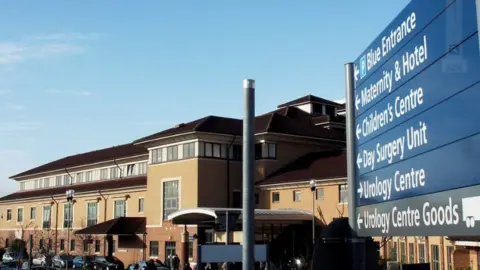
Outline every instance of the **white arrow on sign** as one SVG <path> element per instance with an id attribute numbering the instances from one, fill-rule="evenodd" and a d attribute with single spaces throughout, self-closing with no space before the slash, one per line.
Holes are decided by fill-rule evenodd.
<path id="1" fill-rule="evenodd" d="M 359 80 L 358 79 L 358 76 L 360 72 L 358 67 L 356 66 L 358 65 L 354 65 L 354 73 L 355 81 Z"/>
<path id="2" fill-rule="evenodd" d="M 359 169 L 361 168 L 362 158 L 361 159 L 361 155 L 362 154 L 358 153 L 357 158 L 357 165 Z"/>
<path id="3" fill-rule="evenodd" d="M 355 99 L 356 97 L 355 106 L 358 111 L 359 109 L 359 105 L 361 101 L 358 97 L 358 95 L 356 95 Z"/>
<path id="4" fill-rule="evenodd" d="M 357 124 L 356 131 L 356 136 L 358 140 L 360 139 L 361 129 L 360 130 L 360 126 L 361 125 Z"/>
<path id="5" fill-rule="evenodd" d="M 357 190 L 357 191 L 360 195 L 360 198 L 362 198 L 363 192 L 363 187 L 361 183 L 360 182 L 360 186 Z"/>
<path id="6" fill-rule="evenodd" d="M 361 215 L 359 212 L 357 219 L 357 223 L 358 229 L 361 229 L 360 225 L 363 223 L 363 218 L 362 220 Z"/>

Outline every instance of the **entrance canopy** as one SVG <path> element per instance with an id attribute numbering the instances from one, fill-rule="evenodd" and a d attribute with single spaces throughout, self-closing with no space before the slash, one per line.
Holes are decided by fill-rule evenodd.
<path id="1" fill-rule="evenodd" d="M 142 217 L 119 217 L 117 218 L 100 223 L 75 231 L 75 234 L 82 235 L 82 234 L 87 235 L 127 235 L 146 234 L 146 218 Z"/>
<path id="2" fill-rule="evenodd" d="M 238 208 L 191 208 L 189 209 L 183 209 L 168 215 L 168 219 L 174 224 L 191 225 L 205 225 L 217 223 L 219 218 L 228 215 L 238 215 L 238 221 L 240 222 L 242 218 L 242 214 L 243 210 Z M 254 218 L 256 222 L 260 222 L 264 221 L 267 222 L 278 221 L 296 223 L 300 223 L 306 221 L 310 221 L 312 218 L 312 212 L 300 209 L 255 209 Z"/>

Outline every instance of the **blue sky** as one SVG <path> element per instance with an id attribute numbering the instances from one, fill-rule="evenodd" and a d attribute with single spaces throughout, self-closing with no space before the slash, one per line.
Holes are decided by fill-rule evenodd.
<path id="1" fill-rule="evenodd" d="M 0 10 L 0 178 L 3 184 L 0 195 L 15 191 L 18 186 L 8 176 L 64 156 L 125 143 L 161 130 L 208 115 L 215 115 L 242 118 L 242 80 L 249 77 L 256 80 L 256 112 L 263 113 L 272 110 L 279 104 L 309 94 L 335 100 L 342 99 L 344 95 L 344 63 L 354 60 L 409 1 L 359 0 L 329 1 L 307 0 L 302 1 L 266 0 L 223 1 L 219 0 L 161 1 L 85 1 L 11 1 L 2 3 Z"/>

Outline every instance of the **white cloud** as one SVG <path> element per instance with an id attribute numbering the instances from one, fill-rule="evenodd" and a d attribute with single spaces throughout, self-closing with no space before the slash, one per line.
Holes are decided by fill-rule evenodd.
<path id="1" fill-rule="evenodd" d="M 72 32 L 68 32 L 66 33 L 53 33 L 40 35 L 30 36 L 29 39 L 36 40 L 40 40 L 57 41 L 62 40 L 60 41 L 69 40 L 95 40 L 99 39 L 102 35 L 99 33 L 84 33 Z"/>
<path id="2" fill-rule="evenodd" d="M 40 123 L 36 122 L 0 122 L 0 131 L 5 132 L 10 132 L 29 131 L 36 130 L 40 128 Z"/>
<path id="3" fill-rule="evenodd" d="M 7 109 L 9 110 L 16 111 L 20 111 L 25 110 L 25 106 L 19 104 L 15 104 L 9 103 L 11 104 L 7 104 Z"/>
<path id="4" fill-rule="evenodd" d="M 91 96 L 92 94 L 92 92 L 86 91 L 66 90 L 61 90 L 54 89 L 50 89 L 45 91 L 45 93 L 49 94 L 64 95 L 68 95 L 83 96 Z"/>
<path id="5" fill-rule="evenodd" d="M 84 34 L 80 33 L 53 33 L 55 34 L 41 35 L 24 38 L 19 41 L 0 41 L 0 64 L 10 64 L 36 58 L 42 58 L 53 55 L 72 54 L 84 53 L 89 47 L 85 42 L 100 38 L 100 34 L 94 33 L 88 33 Z"/>

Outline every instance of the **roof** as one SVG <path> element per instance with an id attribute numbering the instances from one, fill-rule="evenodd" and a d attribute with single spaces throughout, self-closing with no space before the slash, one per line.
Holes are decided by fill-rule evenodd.
<path id="1" fill-rule="evenodd" d="M 183 209 L 168 215 L 168 220 L 172 221 L 173 224 L 200 224 L 220 222 L 222 221 L 218 218 L 227 214 L 234 216 L 238 214 L 238 218 L 237 222 L 242 219 L 243 210 L 240 208 L 200 208 Z M 289 208 L 285 209 L 254 209 L 254 220 L 283 221 L 310 221 L 312 217 L 312 212 L 301 209 L 296 209 Z"/>
<path id="2" fill-rule="evenodd" d="M 480 236 L 448 236 L 448 240 L 451 241 L 471 242 L 480 242 Z"/>
<path id="3" fill-rule="evenodd" d="M 320 127 L 316 127 L 312 124 L 310 115 L 295 107 L 286 107 L 255 117 L 255 134 L 267 132 L 312 137 L 343 141 L 345 137 L 344 133 L 325 129 Z M 180 124 L 174 127 L 148 136 L 134 141 L 135 145 L 171 136 L 185 134 L 193 132 L 198 132 L 224 134 L 242 136 L 243 128 L 243 121 L 239 119 L 221 117 L 217 116 L 209 116 L 186 123 Z"/>
<path id="4" fill-rule="evenodd" d="M 75 234 L 96 235 L 100 234 L 109 235 L 129 235 L 142 234 L 146 233 L 146 217 L 119 217 L 114 219 L 103 222 L 75 231 Z"/>
<path id="5" fill-rule="evenodd" d="M 292 182 L 307 181 L 314 179 L 320 180 L 325 179 L 344 178 L 347 176 L 346 153 L 344 150 L 338 149 L 340 150 L 333 150 L 318 152 L 312 152 L 300 157 L 269 175 L 263 180 L 256 182 L 258 186 L 281 184 L 287 184 Z"/>
<path id="6" fill-rule="evenodd" d="M 317 116 L 312 118 L 312 122 L 315 124 L 319 124 L 328 122 L 329 123 L 345 124 L 346 123 L 346 119 L 345 116 L 339 115 L 335 116 L 327 115 L 323 115 L 321 116 Z"/>
<path id="7" fill-rule="evenodd" d="M 148 150 L 143 147 L 134 145 L 131 143 L 107 148 L 88 152 L 69 156 L 65 157 L 43 165 L 34 168 L 15 175 L 9 178 L 16 178 L 29 175 L 58 170 L 84 165 L 107 161 L 113 161 L 111 160 L 122 158 L 139 155 L 148 154 Z"/>
<path id="8" fill-rule="evenodd" d="M 25 199 L 50 196 L 63 195 L 69 189 L 74 189 L 76 194 L 84 192 L 88 192 L 102 190 L 102 191 L 107 190 L 125 188 L 130 188 L 141 187 L 146 186 L 147 182 L 147 176 L 141 176 L 139 177 L 123 178 L 115 180 L 111 180 L 97 181 L 81 184 L 77 184 L 73 185 L 49 188 L 15 192 L 0 198 L 0 202 L 21 199 Z"/>
<path id="9" fill-rule="evenodd" d="M 309 95 L 302 97 L 288 102 L 280 105 L 278 105 L 278 108 L 289 106 L 298 105 L 311 102 L 316 103 L 320 103 L 330 105 L 332 105 L 336 107 L 342 107 L 345 105 L 340 104 L 330 100 L 325 99 L 312 95 Z"/>

